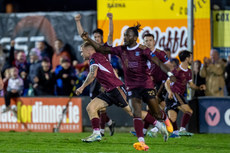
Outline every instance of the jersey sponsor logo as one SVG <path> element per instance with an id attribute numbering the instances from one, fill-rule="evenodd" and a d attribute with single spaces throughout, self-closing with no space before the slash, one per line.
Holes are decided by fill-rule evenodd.
<path id="1" fill-rule="evenodd" d="M 95 64 L 95 61 L 93 57 L 90 61 L 90 65 Z"/>

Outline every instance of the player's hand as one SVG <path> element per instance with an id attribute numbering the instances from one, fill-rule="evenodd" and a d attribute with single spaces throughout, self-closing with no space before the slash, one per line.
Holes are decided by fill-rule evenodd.
<path id="1" fill-rule="evenodd" d="M 113 14 L 111 13 L 107 13 L 107 16 L 111 21 L 113 17 Z"/>
<path id="2" fill-rule="evenodd" d="M 75 17 L 75 21 L 80 21 L 81 17 L 80 13 L 79 15 L 78 13 Z"/>
<path id="3" fill-rule="evenodd" d="M 84 31 L 81 36 L 81 38 L 85 41 L 87 41 L 88 37 L 88 33 Z"/>
<path id="4" fill-rule="evenodd" d="M 206 90 L 206 86 L 207 85 L 203 84 L 199 86 L 199 90 Z"/>
<path id="5" fill-rule="evenodd" d="M 83 87 L 79 87 L 76 91 L 76 93 L 75 91 L 76 95 L 78 95 L 82 94 L 82 93 L 84 89 Z"/>
<path id="6" fill-rule="evenodd" d="M 168 93 L 168 98 L 171 99 L 173 99 L 173 93 L 171 92 Z"/>

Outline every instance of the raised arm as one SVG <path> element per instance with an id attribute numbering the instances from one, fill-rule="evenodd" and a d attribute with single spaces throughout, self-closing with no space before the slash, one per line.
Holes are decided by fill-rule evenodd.
<path id="1" fill-rule="evenodd" d="M 108 37 L 107 42 L 108 45 L 112 46 L 113 40 L 113 14 L 111 13 L 107 13 L 107 17 L 109 18 L 109 33 Z"/>
<path id="2" fill-rule="evenodd" d="M 82 26 L 80 21 L 81 17 L 80 13 L 79 15 L 78 13 L 75 17 L 75 20 L 77 28 L 78 34 L 81 36 L 83 34 L 84 30 Z"/>
<path id="3" fill-rule="evenodd" d="M 111 52 L 111 47 L 103 46 L 94 41 L 88 36 L 87 32 L 83 32 L 83 34 L 81 36 L 84 41 L 88 41 L 95 49 L 96 51 L 104 54 L 110 54 Z"/>
<path id="4" fill-rule="evenodd" d="M 87 76 L 86 80 L 84 81 L 81 87 L 79 87 L 76 91 L 76 95 L 80 95 L 83 91 L 85 88 L 86 87 L 93 82 L 97 75 L 98 67 L 99 66 L 93 65 L 90 66 L 90 71 L 88 75 Z"/>

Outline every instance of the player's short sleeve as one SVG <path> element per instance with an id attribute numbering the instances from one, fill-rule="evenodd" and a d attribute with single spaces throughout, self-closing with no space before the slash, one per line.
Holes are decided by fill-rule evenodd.
<path id="1" fill-rule="evenodd" d="M 118 47 L 111 47 L 111 54 L 112 54 L 116 55 L 120 57 L 122 52 L 122 47 L 120 46 L 116 46 Z"/>
<path id="2" fill-rule="evenodd" d="M 91 58 L 89 64 L 90 62 L 90 66 L 95 65 L 99 66 L 98 65 L 99 60 L 97 55 L 95 54 L 93 54 Z"/>

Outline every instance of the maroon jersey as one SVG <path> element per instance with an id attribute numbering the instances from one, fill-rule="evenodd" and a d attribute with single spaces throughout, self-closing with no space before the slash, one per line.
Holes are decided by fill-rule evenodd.
<path id="1" fill-rule="evenodd" d="M 153 62 L 149 62 L 151 63 L 149 67 L 150 69 L 150 75 L 153 76 L 155 84 L 156 83 L 162 82 L 162 80 L 166 80 L 168 76 L 167 75 L 166 73 L 162 71 L 160 67 Z M 155 49 L 151 52 L 153 53 L 157 56 L 160 61 L 164 63 L 168 62 L 168 58 L 165 52 L 157 49 Z M 149 63 L 148 64 L 149 66 Z"/>
<path id="2" fill-rule="evenodd" d="M 102 87 L 104 87 L 106 91 L 110 91 L 119 86 L 123 85 L 122 81 L 118 79 L 114 73 L 113 69 L 108 59 L 103 54 L 99 53 L 94 53 L 90 58 L 90 66 L 94 65 L 98 66 L 97 76 L 96 77 L 99 82 L 100 83 Z"/>
<path id="3" fill-rule="evenodd" d="M 111 53 L 116 55 L 120 57 L 122 62 L 124 72 L 125 80 L 125 84 L 127 88 L 127 90 L 130 90 L 136 88 L 145 88 L 149 89 L 153 88 L 153 83 L 149 75 L 149 71 L 146 63 L 147 63 L 148 59 L 150 61 L 153 55 L 154 57 L 155 55 L 151 53 L 150 49 L 147 48 L 143 50 L 144 49 L 139 48 L 139 44 L 138 43 L 135 47 L 131 48 L 124 46 L 112 47 L 111 49 Z"/>
<path id="4" fill-rule="evenodd" d="M 171 83 L 170 86 L 171 89 L 173 93 L 176 93 L 180 95 L 184 95 L 184 94 L 186 90 L 186 86 L 188 82 L 192 81 L 192 73 L 190 69 L 183 69 L 180 64 L 180 66 L 176 68 L 172 71 L 173 74 L 176 78 L 176 82 Z"/>

